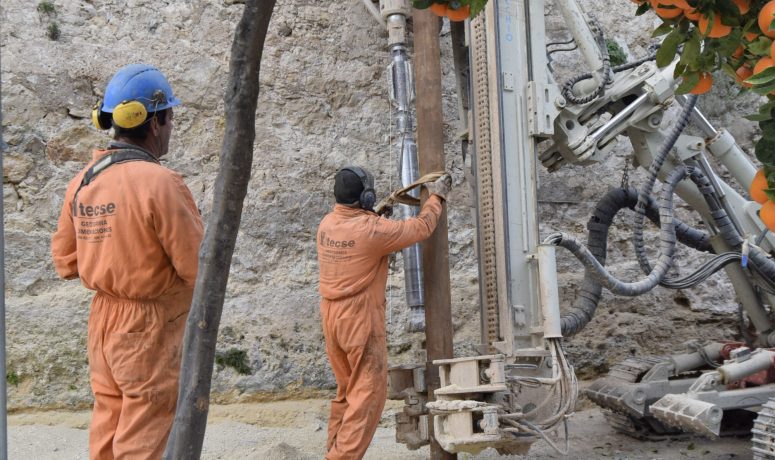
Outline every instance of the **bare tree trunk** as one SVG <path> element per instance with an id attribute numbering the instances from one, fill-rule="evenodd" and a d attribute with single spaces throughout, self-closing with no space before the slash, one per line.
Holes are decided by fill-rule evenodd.
<path id="1" fill-rule="evenodd" d="M 215 183 L 213 210 L 209 218 L 199 255 L 199 269 L 193 299 L 185 333 L 176 416 L 164 455 L 164 459 L 198 459 L 201 453 L 206 426 L 217 336 L 224 300 L 230 266 L 251 171 L 255 133 L 255 114 L 259 89 L 259 70 L 265 38 L 276 0 L 246 0 L 241 20 L 236 29 L 231 54 L 229 78 L 225 96 L 226 128 L 221 154 L 220 169 Z"/>

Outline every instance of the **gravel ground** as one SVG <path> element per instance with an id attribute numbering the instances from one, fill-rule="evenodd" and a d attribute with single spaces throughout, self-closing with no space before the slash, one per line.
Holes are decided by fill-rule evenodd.
<path id="1" fill-rule="evenodd" d="M 315 399 L 309 400 L 212 406 L 202 459 L 268 459 L 279 460 L 318 459 L 324 456 L 326 414 L 328 405 L 326 400 Z M 684 439 L 679 441 L 641 442 L 616 433 L 607 424 L 598 408 L 578 411 L 571 419 L 570 455 L 564 457 L 556 453 L 543 441 L 536 442 L 527 456 L 500 457 L 495 451 L 487 450 L 476 456 L 461 454 L 460 459 L 528 458 L 534 459 L 574 458 L 579 459 L 607 458 L 612 459 L 742 459 L 751 457 L 748 438 L 726 438 L 715 441 L 700 438 Z M 9 415 L 9 459 L 33 458 L 38 460 L 83 459 L 87 458 L 89 412 L 48 411 Z M 372 460 L 403 459 L 425 459 L 429 456 L 428 447 L 415 451 L 410 451 L 395 443 L 392 423 L 393 413 L 400 408 L 400 404 L 389 402 L 383 415 L 383 420 L 365 457 Z"/>

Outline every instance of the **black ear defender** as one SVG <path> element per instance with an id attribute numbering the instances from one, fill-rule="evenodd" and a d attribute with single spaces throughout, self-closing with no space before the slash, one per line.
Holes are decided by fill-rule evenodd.
<path id="1" fill-rule="evenodd" d="M 376 203 L 376 194 L 374 188 L 374 182 L 373 177 L 362 168 L 357 166 L 347 166 L 341 169 L 346 170 L 355 174 L 360 180 L 364 190 L 361 193 L 359 198 L 360 206 L 363 209 L 371 211 Z"/>

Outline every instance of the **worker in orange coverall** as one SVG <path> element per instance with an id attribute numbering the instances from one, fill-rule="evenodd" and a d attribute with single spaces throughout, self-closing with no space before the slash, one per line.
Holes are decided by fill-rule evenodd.
<path id="1" fill-rule="evenodd" d="M 163 74 L 157 68 L 135 63 L 119 70 L 107 86 L 104 101 L 95 108 L 92 118 L 98 129 L 114 128 L 115 138 L 108 148 L 93 151 L 93 161 L 68 184 L 57 229 L 52 238 L 52 256 L 57 273 L 64 279 L 79 278 L 85 287 L 95 291 L 88 323 L 88 356 L 91 386 L 95 398 L 89 436 L 90 459 L 160 459 L 172 425 L 177 399 L 182 340 L 197 273 L 198 252 L 203 232 L 201 217 L 190 191 L 180 175 L 160 165 L 159 158 L 167 153 L 173 126 L 173 107 L 179 104 Z"/>
<path id="2" fill-rule="evenodd" d="M 387 394 L 387 356 L 385 314 L 385 290 L 388 272 L 388 255 L 428 238 L 434 230 L 442 210 L 442 203 L 451 185 L 451 178 L 447 175 L 426 186 L 431 194 L 417 217 L 401 221 L 393 221 L 375 214 L 372 210 L 375 200 L 373 177 L 361 167 L 349 166 L 339 170 L 335 177 L 334 192 L 336 203 L 334 210 L 323 218 L 317 233 L 317 247 L 320 275 L 321 313 L 327 353 L 337 384 L 337 396 L 331 403 L 326 460 L 353 460 L 363 458 L 379 423 Z"/>

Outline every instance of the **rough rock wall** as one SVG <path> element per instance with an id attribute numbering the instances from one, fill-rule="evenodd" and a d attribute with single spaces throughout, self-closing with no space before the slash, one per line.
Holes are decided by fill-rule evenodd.
<path id="1" fill-rule="evenodd" d="M 49 246 L 67 182 L 88 160 L 92 148 L 105 145 L 109 138 L 89 125 L 89 112 L 113 72 L 128 62 L 149 62 L 162 68 L 183 104 L 175 116 L 175 131 L 166 165 L 182 173 L 207 219 L 224 127 L 223 99 L 232 35 L 243 6 L 233 1 L 155 0 L 52 0 L 54 13 L 41 12 L 36 2 L 5 0 L 0 6 L 1 29 L 3 134 L 6 144 L 3 187 L 6 241 L 6 290 L 10 403 L 11 408 L 85 405 L 91 402 L 84 341 L 91 294 L 76 281 L 58 281 L 50 261 Z M 369 166 L 377 176 L 377 189 L 384 193 L 400 182 L 385 80 L 386 35 L 358 1 L 278 0 L 263 58 L 252 177 L 233 261 L 219 340 L 219 352 L 245 352 L 248 374 L 239 374 L 232 366 L 218 365 L 214 377 L 214 399 L 224 402 L 290 396 L 336 386 L 326 361 L 318 315 L 317 275 L 314 236 L 317 223 L 332 206 L 332 178 L 338 166 L 352 162 Z M 624 299 L 605 294 L 597 319 L 568 345 L 582 375 L 593 376 L 628 353 L 659 353 L 697 336 L 733 337 L 735 302 L 724 276 L 715 276 L 708 287 L 675 293 L 660 289 L 640 298 Z M 448 28 L 442 30 L 445 126 L 449 170 L 457 187 L 450 196 L 449 227 L 456 354 L 471 355 L 479 336 L 478 287 L 474 226 L 468 205 L 471 199 L 457 142 L 457 106 Z M 625 140 L 609 160 L 593 170 L 571 167 L 551 175 L 541 171 L 540 206 L 543 233 L 559 229 L 582 234 L 592 206 L 606 189 L 617 185 L 628 149 Z M 654 18 L 622 21 L 634 11 L 630 1 L 583 0 L 614 38 L 636 58 L 645 55 Z M 393 264 L 388 285 L 389 346 L 393 363 L 411 361 L 422 335 L 405 333 L 407 315 L 403 302 L 400 256 Z M 750 147 L 754 128 L 725 113 L 741 102 L 729 100 L 726 91 L 704 99 L 703 106 Z M 612 231 L 610 261 L 620 276 L 637 276 L 625 225 Z M 563 300 L 571 301 L 581 279 L 579 264 L 564 255 L 559 262 Z M 564 36 L 552 5 L 547 8 L 551 36 Z M 572 56 L 556 56 L 560 73 L 574 71 Z M 54 23 L 60 34 L 57 40 L 50 39 Z M 687 266 L 695 257 L 686 253 Z"/>

